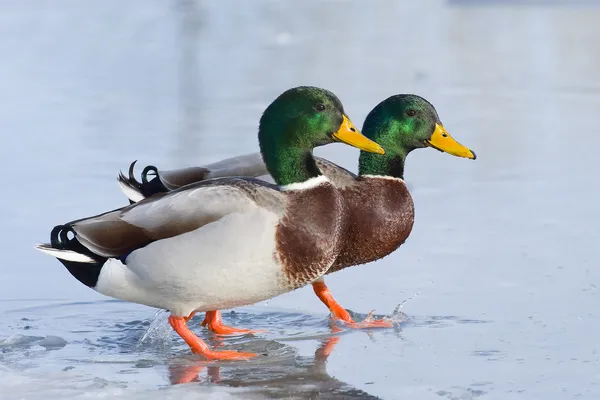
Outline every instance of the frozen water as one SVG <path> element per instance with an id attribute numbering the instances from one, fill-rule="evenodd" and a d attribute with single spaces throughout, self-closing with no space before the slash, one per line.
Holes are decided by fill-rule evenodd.
<path id="1" fill-rule="evenodd" d="M 0 1 L 0 168 L 2 179 L 0 202 L 0 400 L 117 398 L 138 399 L 252 398 L 517 399 L 600 399 L 598 233 L 598 118 L 600 111 L 600 8 L 597 1 L 417 1 L 375 2 L 334 0 L 290 2 L 265 1 L 52 1 Z M 53 225 L 127 204 L 116 183 L 117 172 L 134 160 L 167 169 L 200 164 L 257 150 L 256 127 L 263 108 L 284 89 L 303 84 L 323 86 L 337 93 L 357 127 L 376 103 L 395 93 L 418 93 L 433 102 L 450 134 L 478 153 L 475 163 L 429 150 L 415 151 L 408 159 L 405 175 L 416 205 L 416 223 L 410 238 L 397 252 L 377 262 L 346 270 L 326 279 L 340 303 L 364 318 L 372 310 L 400 322 L 394 329 L 332 332 L 327 312 L 308 287 L 251 307 L 225 312 L 225 320 L 240 327 L 267 329 L 269 333 L 218 339 L 200 329 L 198 315 L 190 326 L 212 345 L 268 354 L 250 362 L 207 363 L 192 355 L 167 326 L 165 312 L 106 299 L 75 281 L 57 261 L 34 250 L 34 243 L 46 240 Z M 358 151 L 337 143 L 315 151 L 355 171 Z"/>

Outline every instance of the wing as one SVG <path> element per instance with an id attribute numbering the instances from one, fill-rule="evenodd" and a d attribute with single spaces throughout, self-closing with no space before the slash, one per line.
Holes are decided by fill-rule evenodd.
<path id="1" fill-rule="evenodd" d="M 335 187 L 342 188 L 356 183 L 357 175 L 356 175 L 342 167 L 326 159 L 319 157 L 315 157 L 316 164 L 321 171 L 333 184 Z"/>
<path id="2" fill-rule="evenodd" d="M 176 236 L 196 229 L 233 213 L 247 213 L 261 207 L 282 216 L 284 210 L 284 194 L 275 186 L 256 179 L 232 178 L 223 178 L 193 184 L 173 191 L 148 198 L 127 207 L 96 216 L 65 224 L 74 231 L 79 242 L 93 253 L 106 257 L 120 257 L 129 253 L 154 241 Z"/>
<path id="3" fill-rule="evenodd" d="M 230 158 L 200 167 L 194 167 L 182 169 L 166 171 L 159 171 L 158 175 L 163 184 L 171 190 L 191 183 L 209 179 L 235 176 L 244 177 L 257 177 L 269 174 L 263 161 L 260 153 L 256 152 Z"/>
<path id="4" fill-rule="evenodd" d="M 154 166 L 145 167 L 141 175 L 141 182 L 136 179 L 133 172 L 135 161 L 130 165 L 128 177 L 120 173 L 118 180 L 123 192 L 133 203 L 157 193 L 166 192 L 197 182 L 215 178 L 230 177 L 259 177 L 266 182 L 275 183 L 266 168 L 260 153 L 256 152 L 226 159 L 208 165 L 172 170 L 160 171 Z M 151 180 L 148 176 L 154 176 Z"/>

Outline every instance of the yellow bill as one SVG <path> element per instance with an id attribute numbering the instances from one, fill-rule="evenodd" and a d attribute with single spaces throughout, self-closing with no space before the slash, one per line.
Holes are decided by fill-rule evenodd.
<path id="1" fill-rule="evenodd" d="M 346 115 L 344 115 L 342 123 L 338 131 L 333 134 L 334 139 L 340 141 L 364 151 L 380 154 L 385 154 L 385 150 L 380 145 L 364 136 L 356 128 Z"/>
<path id="2" fill-rule="evenodd" d="M 448 133 L 442 125 L 436 123 L 435 131 L 430 139 L 425 141 L 426 145 L 455 156 L 467 158 L 475 160 L 476 158 L 475 153 L 458 142 Z"/>

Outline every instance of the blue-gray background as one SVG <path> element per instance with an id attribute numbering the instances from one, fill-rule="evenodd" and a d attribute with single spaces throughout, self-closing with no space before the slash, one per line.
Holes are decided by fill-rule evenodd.
<path id="1" fill-rule="evenodd" d="M 52 392 L 60 398 L 100 397 L 185 398 L 306 398 L 322 392 L 322 398 L 377 397 L 388 399 L 597 399 L 600 395 L 598 292 L 598 168 L 600 97 L 600 6 L 594 1 L 274 1 L 5 1 L 0 1 L 0 222 L 0 399 L 41 398 Z M 305 334 L 327 334 L 327 312 L 308 287 L 238 312 L 250 327 L 263 324 L 271 333 L 244 342 L 284 343 L 283 355 L 275 352 L 269 365 L 221 367 L 225 380 L 209 379 L 200 371 L 198 383 L 169 386 L 167 358 L 175 352 L 184 358 L 187 351 L 165 328 L 164 316 L 147 307 L 112 302 L 76 282 L 58 262 L 33 250 L 33 244 L 46 240 L 53 225 L 127 204 L 116 183 L 116 174 L 135 159 L 167 169 L 206 163 L 257 150 L 257 122 L 262 110 L 283 90 L 298 85 L 318 85 L 336 92 L 357 127 L 376 103 L 395 93 L 416 93 L 432 101 L 450 134 L 478 153 L 475 162 L 428 150 L 415 151 L 408 160 L 405 176 L 415 200 L 416 222 L 411 237 L 397 252 L 377 262 L 328 277 L 329 286 L 343 306 L 360 313 L 390 314 L 403 300 L 407 321 L 397 330 L 343 334 L 322 370 L 305 365 L 321 342 Z M 355 171 L 358 151 L 337 143 L 315 151 Z M 343 386 L 318 387 L 334 378 Z M 277 342 L 298 335 L 304 340 Z"/>

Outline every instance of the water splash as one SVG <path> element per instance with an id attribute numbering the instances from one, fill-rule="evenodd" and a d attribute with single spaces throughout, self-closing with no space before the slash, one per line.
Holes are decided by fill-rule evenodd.
<path id="1" fill-rule="evenodd" d="M 410 301 L 418 297 L 422 293 L 418 292 L 404 300 L 396 306 L 390 315 L 377 315 L 373 312 L 376 310 L 371 310 L 366 316 L 355 313 L 351 311 L 352 317 L 361 318 L 363 323 L 368 323 L 381 319 L 389 322 L 394 325 L 399 325 L 409 319 L 407 315 L 401 309 Z"/>
<path id="2" fill-rule="evenodd" d="M 420 296 L 421 292 L 419 291 L 404 300 L 396 306 L 390 316 L 385 318 L 392 323 L 398 325 L 408 320 L 407 314 L 402 311 L 403 308 L 408 302 L 413 300 Z"/>
<path id="3" fill-rule="evenodd" d="M 169 313 L 164 310 L 159 310 L 155 313 L 154 318 L 144 333 L 140 338 L 135 346 L 137 350 L 150 345 L 154 347 L 158 345 L 162 347 L 166 347 L 172 335 L 172 330 L 168 322 Z"/>
<path id="4" fill-rule="evenodd" d="M 404 300 L 399 304 L 397 306 L 394 310 L 393 315 L 396 313 L 401 312 L 401 310 L 408 302 L 413 300 L 420 296 L 421 294 L 420 290 L 413 295 Z"/>

